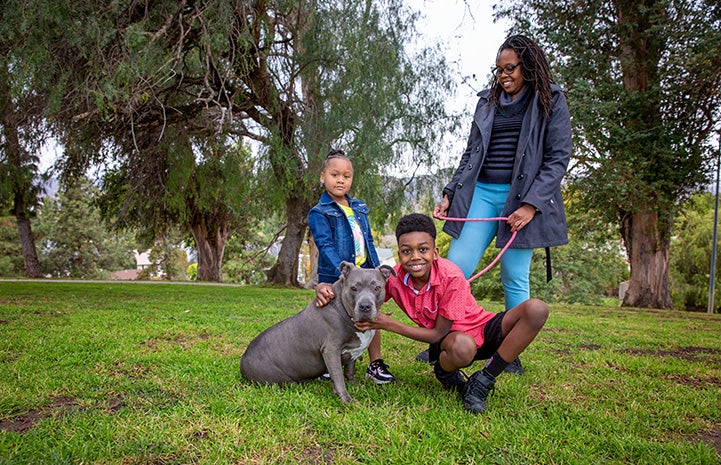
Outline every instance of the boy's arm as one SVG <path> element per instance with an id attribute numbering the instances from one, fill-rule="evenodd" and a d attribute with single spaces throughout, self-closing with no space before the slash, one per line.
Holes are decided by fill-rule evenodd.
<path id="1" fill-rule="evenodd" d="M 393 332 L 408 338 L 423 342 L 434 343 L 438 341 L 444 336 L 449 333 L 453 322 L 439 315 L 436 320 L 434 328 L 428 328 L 412 326 L 399 322 L 391 318 L 381 311 L 375 321 L 367 321 L 355 322 L 356 328 L 362 331 L 373 329 L 381 329 Z"/>

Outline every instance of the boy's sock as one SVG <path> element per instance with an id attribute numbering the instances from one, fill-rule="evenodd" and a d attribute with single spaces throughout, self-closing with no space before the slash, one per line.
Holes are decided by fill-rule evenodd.
<path id="1" fill-rule="evenodd" d="M 494 379 L 503 372 L 506 367 L 510 362 L 505 361 L 496 351 L 488 361 L 483 370 L 486 374 Z"/>

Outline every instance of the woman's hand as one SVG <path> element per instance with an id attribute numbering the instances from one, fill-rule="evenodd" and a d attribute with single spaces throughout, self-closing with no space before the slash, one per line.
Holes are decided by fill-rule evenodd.
<path id="1" fill-rule="evenodd" d="M 513 233 L 514 232 L 519 231 L 525 227 L 534 217 L 536 213 L 536 209 L 532 205 L 524 204 L 510 215 L 508 218 L 507 223 Z"/>
<path id="2" fill-rule="evenodd" d="M 450 202 L 448 196 L 444 194 L 443 198 L 434 208 L 433 216 L 436 217 L 442 216 L 446 216 L 447 212 Z"/>

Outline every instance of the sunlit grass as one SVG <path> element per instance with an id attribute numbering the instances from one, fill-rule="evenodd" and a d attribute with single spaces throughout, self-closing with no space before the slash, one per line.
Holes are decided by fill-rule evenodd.
<path id="1" fill-rule="evenodd" d="M 716 464 L 721 460 L 721 316 L 611 307 L 553 306 L 547 326 L 522 357 L 526 375 L 500 377 L 486 413 L 477 417 L 464 411 L 458 397 L 441 389 L 428 366 L 414 360 L 425 345 L 384 332 L 383 355 L 399 382 L 380 387 L 362 378 L 368 359 L 359 362 L 356 384 L 348 388 L 356 403 L 343 407 L 329 383 L 318 381 L 280 388 L 255 386 L 239 376 L 239 358 L 248 342 L 264 328 L 304 308 L 313 292 L 282 288 L 120 283 L 0 282 L 0 463 L 108 463 L 112 464 L 259 463 L 406 463 L 493 464 L 568 463 Z M 392 301 L 383 308 L 396 318 L 406 319 Z M 491 310 L 500 311 L 500 304 L 489 304 Z"/>

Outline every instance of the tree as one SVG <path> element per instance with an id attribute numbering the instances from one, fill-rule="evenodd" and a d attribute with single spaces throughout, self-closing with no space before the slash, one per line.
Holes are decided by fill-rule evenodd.
<path id="1" fill-rule="evenodd" d="M 616 0 L 594 0 L 586 2 L 562 2 L 519 0 L 508 6 L 497 8 L 497 16 L 514 20 L 516 29 L 526 31 L 544 45 L 567 90 L 575 132 L 575 167 L 570 177 L 591 207 L 618 224 L 630 262 L 629 288 L 622 305 L 661 308 L 672 308 L 668 279 L 671 227 L 680 202 L 706 182 L 709 164 L 713 157 L 709 137 L 719 116 L 721 104 L 721 8 L 716 1 Z"/>
<path id="2" fill-rule="evenodd" d="M 138 229 L 143 240 L 151 244 L 166 237 L 178 226 L 191 233 L 198 256 L 197 280 L 222 282 L 221 269 L 226 241 L 231 232 L 243 232 L 261 212 L 260 194 L 255 185 L 254 164 L 247 146 L 235 144 L 233 140 L 224 136 L 192 138 L 187 132 L 175 126 L 166 128 L 168 134 L 152 147 L 148 146 L 146 150 L 154 155 L 151 166 L 134 158 L 126 159 L 115 169 L 108 171 L 104 178 L 104 193 L 101 200 L 103 215 L 107 219 L 114 218 L 116 226 L 121 228 L 131 226 Z"/>
<path id="3" fill-rule="evenodd" d="M 446 62 L 432 49 L 426 48 L 416 57 L 409 57 L 404 46 L 414 38 L 415 15 L 398 0 L 354 2 L 327 0 L 212 1 L 201 4 L 165 0 L 148 4 L 129 2 L 65 2 L 50 24 L 35 24 L 65 33 L 53 46 L 64 45 L 62 68 L 69 71 L 56 84 L 65 91 L 53 116 L 53 128 L 64 136 L 66 173 L 81 173 L 90 165 L 107 160 L 134 175 L 128 177 L 124 194 L 135 198 L 129 202 L 115 201 L 127 212 L 140 205 L 162 205 L 171 172 L 169 146 L 184 144 L 183 153 L 195 152 L 201 141 L 210 137 L 216 144 L 238 145 L 242 137 L 259 141 L 261 178 L 266 177 L 269 213 L 280 210 L 286 224 L 280 255 L 268 278 L 273 282 L 297 285 L 298 250 L 305 235 L 307 212 L 321 192 L 316 183 L 321 161 L 331 144 L 344 147 L 352 155 L 358 175 L 356 189 L 375 205 L 391 207 L 400 200 L 402 185 L 382 185 L 378 173 L 391 167 L 406 165 L 412 172 L 415 166 L 432 164 L 440 136 L 456 122 L 445 113 L 443 98 L 451 83 Z M 210 254 L 199 251 L 199 279 L 219 279 L 219 274 L 201 274 L 206 257 L 212 262 L 207 269 L 217 270 L 226 231 L 214 218 L 191 215 L 179 218 L 153 207 L 157 217 L 167 222 L 188 221 L 199 248 L 208 245 Z M 74 24 L 77 17 L 92 18 L 87 27 L 79 28 Z"/>
<path id="4" fill-rule="evenodd" d="M 110 234 L 101 219 L 98 208 L 94 203 L 98 193 L 97 187 L 93 186 L 87 178 L 81 178 L 60 191 L 57 199 L 46 197 L 38 215 L 38 230 L 42 233 L 41 248 L 41 264 L 44 272 L 56 277 L 87 278 L 106 278 L 109 271 L 128 268 L 134 265 L 132 252 L 134 245 L 128 235 Z"/>
<path id="5" fill-rule="evenodd" d="M 0 25 L 0 206 L 11 204 L 10 213 L 15 217 L 24 265 L 24 273 L 26 277 L 35 278 L 41 276 L 40 268 L 31 221 L 41 193 L 41 182 L 38 178 L 38 158 L 36 154 L 43 141 L 43 124 L 44 95 L 42 91 L 41 80 L 36 80 L 33 47 L 35 36 L 31 31 L 23 28 L 17 11 L 6 11 Z M 8 5 L 3 5 L 4 10 L 10 9 Z"/>

